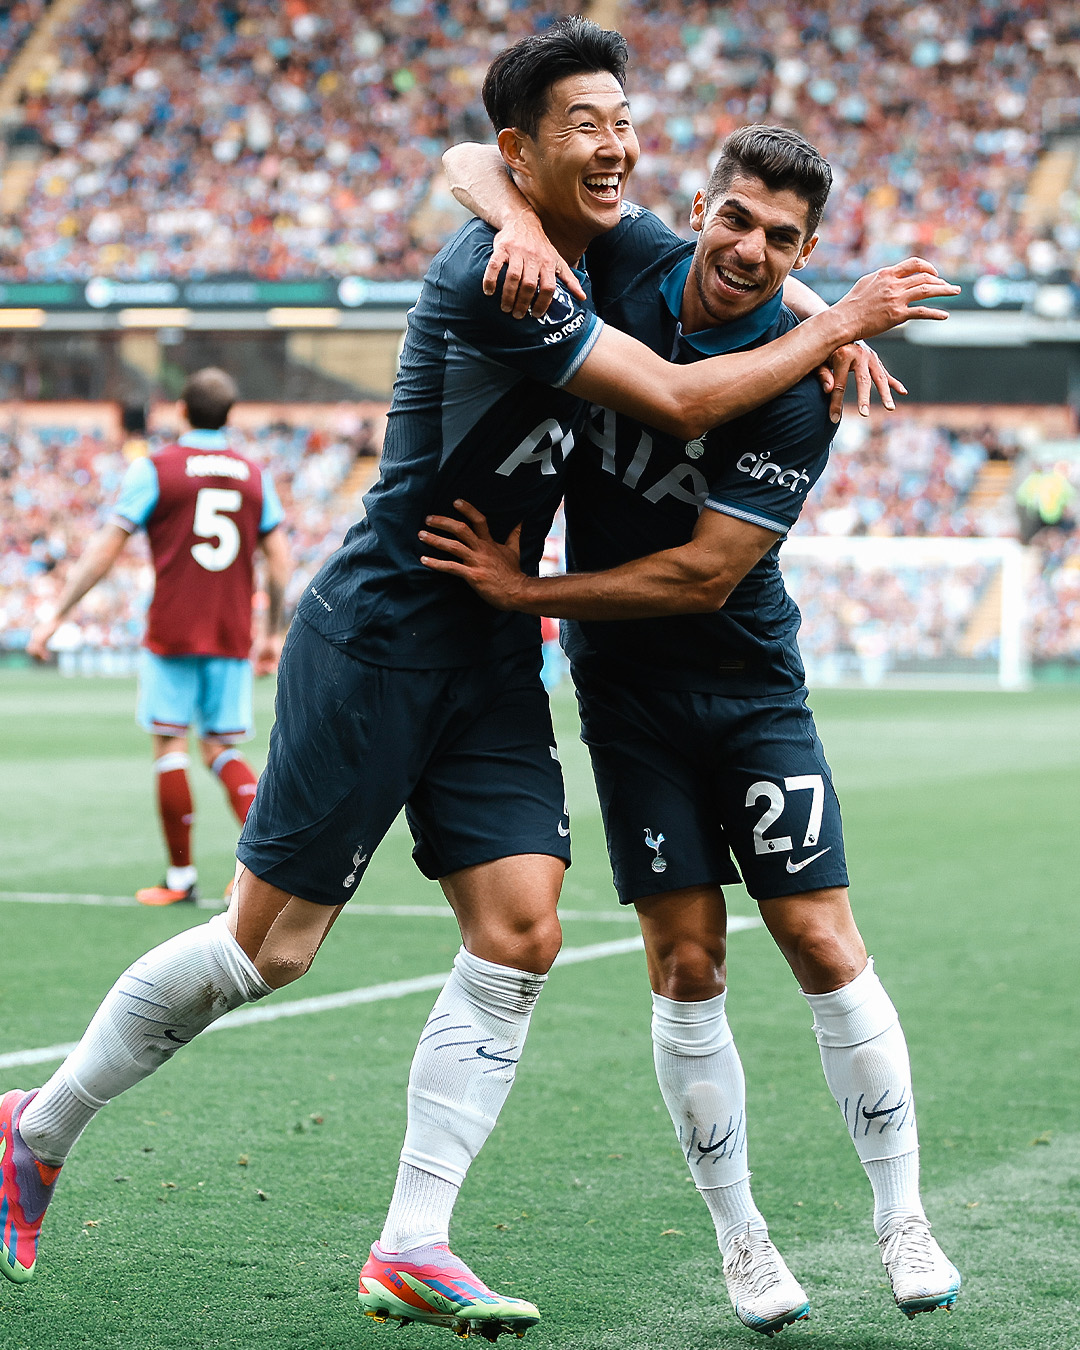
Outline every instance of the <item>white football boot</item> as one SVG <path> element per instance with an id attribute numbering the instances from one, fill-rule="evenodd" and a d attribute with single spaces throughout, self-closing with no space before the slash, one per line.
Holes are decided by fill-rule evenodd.
<path id="1" fill-rule="evenodd" d="M 920 1217 L 910 1217 L 897 1223 L 879 1239 L 882 1261 L 889 1276 L 895 1301 L 900 1309 L 910 1318 L 921 1312 L 942 1308 L 952 1312 L 961 1284 L 961 1276 L 931 1235 L 929 1221 Z"/>
<path id="2" fill-rule="evenodd" d="M 770 1337 L 792 1323 L 809 1317 L 809 1303 L 806 1295 L 765 1231 L 748 1231 L 735 1239 L 723 1266 L 725 1281 L 736 1314 L 745 1325 Z"/>

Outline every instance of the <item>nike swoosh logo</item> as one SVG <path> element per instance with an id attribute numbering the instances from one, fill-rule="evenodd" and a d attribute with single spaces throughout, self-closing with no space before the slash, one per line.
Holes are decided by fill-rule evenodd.
<path id="1" fill-rule="evenodd" d="M 893 1114 L 906 1105 L 905 1099 L 901 1099 L 896 1106 L 879 1110 L 868 1111 L 863 1107 L 862 1114 L 867 1121 L 872 1120 Z"/>
<path id="2" fill-rule="evenodd" d="M 166 1029 L 163 1036 L 179 1045 L 189 1044 L 191 1040 L 186 1040 L 178 1037 L 172 1029 Z"/>
<path id="3" fill-rule="evenodd" d="M 831 846 L 808 857 L 797 863 L 793 863 L 789 857 L 786 863 L 786 869 L 789 874 L 793 874 L 797 873 L 822 856 L 831 850 Z"/>
<path id="4" fill-rule="evenodd" d="M 707 1156 L 716 1152 L 723 1147 L 730 1137 L 730 1132 L 716 1143 L 709 1146 L 705 1146 L 698 1142 L 697 1147 L 700 1155 Z"/>
<path id="5" fill-rule="evenodd" d="M 569 828 L 564 827 L 560 821 L 557 827 L 559 835 L 563 837 L 568 837 L 570 833 Z"/>
<path id="6" fill-rule="evenodd" d="M 481 1045 L 478 1044 L 476 1052 L 479 1058 L 507 1065 L 517 1064 L 517 1060 L 508 1058 L 504 1055 L 495 1054 L 487 1052 Z"/>

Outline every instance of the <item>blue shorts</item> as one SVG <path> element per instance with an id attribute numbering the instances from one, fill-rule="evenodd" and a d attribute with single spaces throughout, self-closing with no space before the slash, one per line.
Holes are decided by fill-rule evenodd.
<path id="1" fill-rule="evenodd" d="M 309 901 L 337 906 L 351 897 L 375 849 L 403 807 L 415 842 L 413 858 L 429 879 L 504 857 L 531 853 L 555 856 L 570 865 L 569 824 L 547 697 L 540 680 L 540 652 L 531 650 L 483 667 L 423 670 L 389 668 L 361 662 L 326 640 L 302 620 L 293 619 L 279 669 L 275 725 L 271 733 L 268 759 L 237 849 L 238 859 L 262 880 Z"/>
<path id="2" fill-rule="evenodd" d="M 617 893 L 624 904 L 688 886 L 744 883 L 756 901 L 848 884 L 839 804 L 804 689 L 755 699 L 624 685 L 574 669 L 584 741 L 589 747 Z"/>
<path id="3" fill-rule="evenodd" d="M 211 736 L 227 743 L 234 743 L 248 739 L 253 731 L 252 668 L 247 659 L 199 656 L 160 656 L 143 648 L 140 661 L 137 722 L 145 730 L 163 736 L 184 736 L 192 726 L 199 736 Z"/>

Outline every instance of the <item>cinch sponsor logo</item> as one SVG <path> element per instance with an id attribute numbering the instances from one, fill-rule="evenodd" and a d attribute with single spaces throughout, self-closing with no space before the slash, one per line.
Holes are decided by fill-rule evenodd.
<path id="1" fill-rule="evenodd" d="M 579 328 L 585 321 L 586 316 L 584 312 L 580 312 L 572 320 L 556 332 L 544 335 L 544 345 L 551 345 L 561 341 Z"/>
<path id="2" fill-rule="evenodd" d="M 204 454 L 195 456 L 189 456 L 186 461 L 185 472 L 187 477 L 226 477 L 246 481 L 250 476 L 249 466 L 245 461 L 225 455 L 215 454 Z"/>
<path id="3" fill-rule="evenodd" d="M 811 483 L 807 473 L 793 469 L 785 469 L 782 465 L 771 462 L 769 452 L 765 451 L 759 456 L 747 451 L 737 462 L 736 467 L 739 471 L 747 474 L 753 479 L 772 482 L 796 494 Z"/>

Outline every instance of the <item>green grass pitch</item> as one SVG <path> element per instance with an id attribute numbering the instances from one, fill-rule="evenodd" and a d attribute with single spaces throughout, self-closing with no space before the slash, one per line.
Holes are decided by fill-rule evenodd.
<path id="1" fill-rule="evenodd" d="M 1077 1023 L 1080 703 L 1072 690 L 1024 694 L 819 693 L 813 701 L 844 805 L 856 915 L 908 1032 L 919 1111 L 925 1199 L 936 1233 L 965 1276 L 957 1312 L 905 1320 L 892 1305 L 872 1237 L 869 1189 L 823 1081 L 807 1009 L 763 928 L 732 934 L 729 1011 L 747 1073 L 755 1193 L 776 1241 L 811 1296 L 812 1320 L 784 1332 L 782 1345 L 834 1350 L 952 1347 L 962 1350 L 1076 1350 L 1080 1345 L 1080 1092 Z M 376 1328 L 355 1310 L 357 1270 L 379 1228 L 396 1168 L 409 1060 L 433 995 L 425 993 L 208 1035 L 102 1113 L 75 1150 L 47 1219 L 36 1280 L 20 1289 L 0 1281 L 0 1350 L 411 1347 L 454 1344 L 446 1330 Z M 538 1009 L 514 1093 L 462 1192 L 451 1237 L 456 1250 L 501 1290 L 536 1300 L 545 1318 L 526 1341 L 535 1350 L 718 1350 L 761 1343 L 732 1317 L 707 1216 L 690 1183 L 652 1074 L 644 958 L 635 952 L 556 969 Z M 46 672 L 0 673 L 0 892 L 124 894 L 160 879 L 163 858 L 150 796 L 147 738 L 132 725 L 134 687 L 127 681 L 62 680 Z M 188 912 L 0 902 L 0 1055 L 76 1039 L 107 986 L 131 959 L 201 916 Z M 449 919 L 343 915 L 307 979 L 275 998 L 330 993 L 448 969 L 458 939 Z M 564 891 L 564 907 L 607 914 L 615 904 L 570 693 L 559 691 L 555 705 L 573 815 L 575 860 Z M 400 822 L 379 852 L 357 900 L 366 904 L 438 904 L 440 892 L 414 872 Z M 210 894 L 230 876 L 234 828 L 217 783 L 196 768 L 198 862 Z M 576 918 L 565 923 L 567 945 L 582 946 L 632 934 L 632 926 Z M 52 1064 L 0 1069 L 0 1090 L 42 1082 Z M 260 686 L 260 745 L 270 727 L 270 688 Z M 731 892 L 732 912 L 754 913 L 747 896 Z"/>

